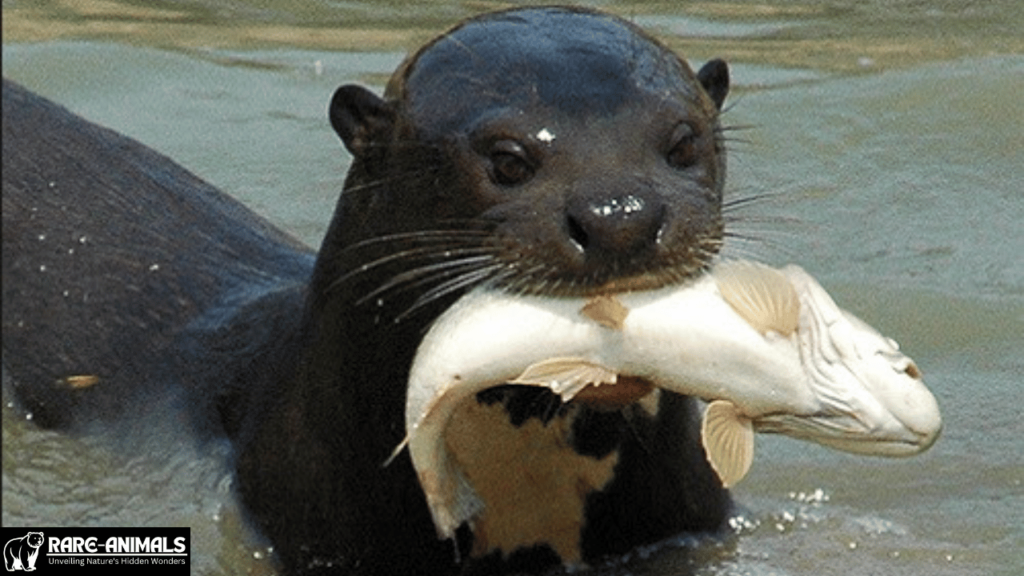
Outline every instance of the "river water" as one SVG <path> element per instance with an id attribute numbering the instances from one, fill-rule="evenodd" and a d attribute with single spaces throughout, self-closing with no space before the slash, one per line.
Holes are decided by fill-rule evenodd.
<path id="1" fill-rule="evenodd" d="M 681 540 L 642 550 L 597 570 L 608 575 L 1016 575 L 1024 572 L 1024 156 L 1024 4 L 1019 1 L 814 1 L 736 2 L 594 2 L 650 29 L 695 64 L 719 55 L 731 62 L 734 85 L 725 122 L 742 129 L 730 133 L 730 198 L 760 198 L 733 213 L 732 229 L 754 239 L 727 244 L 727 254 L 804 266 L 846 307 L 900 342 L 922 369 L 943 410 L 945 430 L 938 443 L 926 454 L 906 460 L 867 459 L 780 437 L 760 436 L 752 473 L 736 488 L 735 536 L 716 542 Z M 378 88 L 406 51 L 463 17 L 503 4 L 494 2 L 291 2 L 287 0 L 198 0 L 186 3 L 103 0 L 4 1 L 3 8 L 3 74 L 93 120 L 128 134 L 171 157 L 312 245 L 319 244 L 349 160 L 326 121 L 325 108 L 336 86 L 358 81 Z M 195 574 L 273 574 L 266 544 L 248 530 L 234 500 L 226 447 L 172 444 L 144 453 L 112 452 L 98 442 L 38 430 L 10 405 L 5 386 L 3 421 L 3 525 L 191 525 Z"/>

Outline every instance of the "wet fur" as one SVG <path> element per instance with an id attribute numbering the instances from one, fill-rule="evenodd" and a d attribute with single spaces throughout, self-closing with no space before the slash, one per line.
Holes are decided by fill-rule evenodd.
<path id="1" fill-rule="evenodd" d="M 313 263 L 312 252 L 280 232 L 254 213 L 161 155 L 128 138 L 92 124 L 6 80 L 3 87 L 3 326 L 4 367 L 11 372 L 18 395 L 40 425 L 71 430 L 104 427 L 113 422 L 146 418 L 146 405 L 156 413 L 189 401 L 210 409 L 195 411 L 198 427 L 209 431 L 221 428 L 214 411 L 231 388 L 211 389 L 206 376 L 223 371 L 235 379 L 243 365 L 257 363 L 277 348 L 271 334 L 288 324 L 301 304 Z M 61 384 L 68 376 L 97 376 L 96 384 L 78 391 Z M 211 353 L 175 355 L 169 350 L 203 348 L 202 339 L 218 341 Z M 217 357 L 235 339 L 236 350 Z M 267 371 L 250 365 L 256 375 Z"/>

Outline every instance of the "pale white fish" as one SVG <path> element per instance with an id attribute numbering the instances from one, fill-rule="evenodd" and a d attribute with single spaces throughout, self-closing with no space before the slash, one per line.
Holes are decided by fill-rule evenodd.
<path id="1" fill-rule="evenodd" d="M 450 415 L 459 403 L 487 388 L 507 382 L 548 387 L 567 402 L 589 385 L 614 385 L 618 375 L 642 378 L 666 390 L 710 400 L 702 437 L 710 462 L 728 486 L 744 476 L 753 456 L 752 430 L 782 433 L 850 451 L 873 454 L 908 455 L 928 448 L 942 427 L 936 401 L 920 381 L 916 366 L 893 343 L 839 308 L 811 277 L 794 265 L 780 271 L 756 263 L 736 262 L 719 265 L 714 271 L 687 284 L 653 291 L 619 294 L 597 309 L 616 312 L 582 312 L 594 302 L 583 299 L 517 296 L 483 288 L 469 293 L 437 319 L 420 345 L 410 373 L 406 412 L 408 447 L 440 536 L 450 538 L 459 524 L 478 515 L 483 505 L 447 451 L 443 437 Z"/>

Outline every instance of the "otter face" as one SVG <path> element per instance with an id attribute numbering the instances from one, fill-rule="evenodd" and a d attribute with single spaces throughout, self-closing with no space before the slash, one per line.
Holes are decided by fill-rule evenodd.
<path id="1" fill-rule="evenodd" d="M 728 71 L 723 61 L 711 61 L 696 75 L 672 52 L 627 22 L 605 15 L 570 10 L 544 9 L 493 14 L 469 21 L 426 46 L 397 72 L 388 89 L 388 103 L 352 87 L 343 87 L 332 106 L 332 121 L 358 160 L 388 148 L 387 172 L 406 172 L 432 154 L 440 168 L 432 198 L 408 199 L 415 207 L 449 204 L 433 210 L 487 232 L 480 249 L 489 257 L 483 279 L 518 293 L 581 296 L 654 288 L 680 282 L 705 270 L 720 247 L 723 231 L 721 210 L 726 158 L 717 116 L 728 89 Z"/>
<path id="2" fill-rule="evenodd" d="M 703 270 L 717 251 L 722 234 L 720 153 L 714 126 L 705 117 L 679 102 L 644 92 L 612 114 L 570 119 L 543 109 L 524 114 L 509 110 L 476 124 L 464 140 L 454 145 L 460 163 L 470 168 L 465 177 L 483 207 L 479 217 L 493 223 L 498 258 L 505 264 L 502 283 L 516 292 L 577 296 L 655 288 L 680 281 Z"/>

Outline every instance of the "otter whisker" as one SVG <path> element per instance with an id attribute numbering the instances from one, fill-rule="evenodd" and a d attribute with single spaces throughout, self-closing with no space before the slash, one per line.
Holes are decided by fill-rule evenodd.
<path id="1" fill-rule="evenodd" d="M 550 282 L 545 277 L 545 273 L 549 267 L 542 263 L 537 263 L 526 269 L 522 269 L 515 265 L 510 265 L 507 270 L 502 279 L 509 278 L 513 280 L 505 284 L 500 286 L 511 293 L 535 293 L 540 294 L 553 293 L 546 288 Z"/>
<path id="2" fill-rule="evenodd" d="M 386 188 L 393 185 L 405 183 L 408 179 L 410 175 L 403 173 L 396 173 L 385 177 L 349 185 L 344 190 L 343 195 L 351 196 L 356 194 L 360 194 L 368 191 L 372 192 L 381 189 Z M 384 145 L 380 145 L 373 143 L 371 147 L 386 150 L 388 147 Z"/>
<path id="3" fill-rule="evenodd" d="M 734 150 L 730 144 L 736 143 L 746 145 L 750 145 L 754 142 L 745 138 L 737 138 L 728 134 L 752 129 L 754 126 L 738 125 L 717 125 L 714 131 L 714 136 L 717 143 L 725 148 L 728 148 L 732 153 Z M 726 143 L 731 146 L 726 147 Z"/>
<path id="4" fill-rule="evenodd" d="M 504 264 L 496 263 L 456 277 L 444 282 L 425 292 L 417 298 L 410 307 L 395 318 L 394 322 L 398 323 L 409 317 L 416 311 L 432 302 L 458 291 L 489 281 L 500 280 L 503 275 L 497 275 L 493 274 L 504 269 Z"/>
<path id="5" fill-rule="evenodd" d="M 801 222 L 798 218 L 777 214 L 749 213 L 748 208 L 769 203 L 774 204 L 785 201 L 786 195 L 782 193 L 757 193 L 733 198 L 723 203 L 724 220 L 729 224 L 724 235 L 728 243 L 730 256 L 761 257 L 761 251 L 747 248 L 737 248 L 737 244 L 742 245 L 756 245 L 766 247 L 772 251 L 791 256 L 791 251 L 784 248 L 784 243 L 771 239 L 772 236 L 779 236 Z"/>
<path id="6" fill-rule="evenodd" d="M 347 249 L 380 243 L 409 240 L 427 240 L 448 235 L 454 238 L 475 238 L 489 235 L 493 222 L 476 218 L 448 218 L 436 220 L 436 224 L 443 227 L 428 229 L 422 229 L 408 230 L 384 234 L 363 239 L 345 247 Z"/>
<path id="7" fill-rule="evenodd" d="M 763 255 L 752 248 L 743 248 L 740 246 L 762 246 L 772 251 L 781 253 L 788 256 L 792 255 L 792 251 L 784 244 L 766 237 L 763 233 L 756 235 L 750 233 L 736 232 L 727 233 L 727 239 L 732 240 L 729 244 L 729 249 L 730 255 L 742 255 L 752 257 L 759 257 Z"/>
<path id="8" fill-rule="evenodd" d="M 491 250 L 486 247 L 455 248 L 443 246 L 429 246 L 400 251 L 363 264 L 347 272 L 335 280 L 328 286 L 327 290 L 333 290 L 351 279 L 369 272 L 393 262 L 406 260 L 451 258 L 457 256 L 470 256 L 480 254 L 488 254 Z"/>
<path id="9" fill-rule="evenodd" d="M 781 200 L 784 195 L 780 193 L 759 193 L 746 196 L 742 196 L 731 198 L 724 200 L 722 206 L 723 212 L 728 212 L 739 209 L 743 209 L 753 204 L 759 204 L 767 202 L 777 202 Z"/>
<path id="10" fill-rule="evenodd" d="M 490 233 L 485 230 L 467 229 L 453 229 L 443 230 L 421 230 L 409 232 L 403 232 L 385 235 L 364 239 L 346 246 L 343 251 L 348 252 L 379 244 L 395 243 L 404 241 L 421 243 L 434 242 L 477 242 L 482 238 L 488 238 Z"/>
<path id="11" fill-rule="evenodd" d="M 493 256 L 488 254 L 453 260 L 447 260 L 426 265 L 411 269 L 395 276 L 357 301 L 357 305 L 361 305 L 388 291 L 405 284 L 407 288 L 417 287 L 421 282 L 428 282 L 451 275 L 456 274 L 467 269 L 472 270 L 479 267 L 483 264 L 493 262 Z"/>
<path id="12" fill-rule="evenodd" d="M 745 260 L 752 260 L 760 257 L 759 252 L 751 248 L 730 244 L 722 251 L 720 259 L 722 261 Z"/>
<path id="13" fill-rule="evenodd" d="M 764 240 L 757 236 L 752 235 L 739 232 L 729 232 L 725 234 L 725 238 L 730 238 L 735 239 L 739 241 L 754 242 L 758 242 Z"/>
<path id="14" fill-rule="evenodd" d="M 720 125 L 716 131 L 723 132 L 744 131 L 754 129 L 757 127 L 754 125 Z"/>

